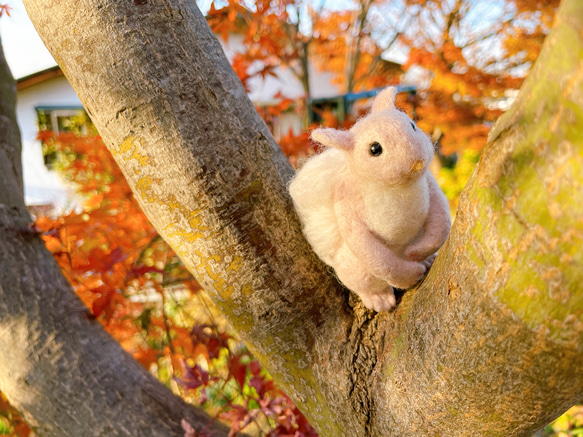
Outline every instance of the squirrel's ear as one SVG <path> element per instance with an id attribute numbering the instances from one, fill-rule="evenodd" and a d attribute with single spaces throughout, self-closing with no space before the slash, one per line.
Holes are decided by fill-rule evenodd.
<path id="1" fill-rule="evenodd" d="M 350 131 L 343 131 L 330 128 L 320 128 L 312 131 L 311 136 L 313 140 L 326 146 L 348 151 L 353 150 L 354 144 L 352 134 Z"/>
<path id="2" fill-rule="evenodd" d="M 375 112 L 384 110 L 389 109 L 395 109 L 394 103 L 396 95 L 398 91 L 397 87 L 387 87 L 377 95 L 374 101 L 371 112 Z"/>

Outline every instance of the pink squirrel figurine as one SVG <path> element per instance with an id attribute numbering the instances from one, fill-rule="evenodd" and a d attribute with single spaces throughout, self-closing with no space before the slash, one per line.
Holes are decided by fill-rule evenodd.
<path id="1" fill-rule="evenodd" d="M 429 139 L 404 112 L 397 110 L 394 105 L 397 88 L 388 87 L 375 97 L 371 113 L 361 119 L 348 131 L 326 128 L 313 130 L 311 138 L 328 147 L 325 151 L 309 159 L 292 180 L 289 189 L 306 238 L 317 255 L 327 264 L 331 266 L 342 283 L 359 296 L 365 306 L 376 311 L 390 310 L 396 303 L 393 288 L 408 289 L 420 281 L 435 259 L 437 251 L 448 237 L 451 221 L 447 201 L 428 167 L 433 157 L 434 147 Z"/>

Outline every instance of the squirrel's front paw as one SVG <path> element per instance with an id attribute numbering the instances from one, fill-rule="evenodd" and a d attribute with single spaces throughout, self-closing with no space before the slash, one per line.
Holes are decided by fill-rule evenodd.
<path id="1" fill-rule="evenodd" d="M 410 288 L 421 280 L 427 270 L 427 266 L 423 263 L 404 261 L 395 272 L 394 272 L 388 277 L 384 278 L 388 283 L 394 287 L 405 290 Z"/>
<path id="2" fill-rule="evenodd" d="M 433 253 L 433 254 L 429 256 L 424 260 L 422 262 L 423 265 L 429 270 L 437 256 L 437 253 Z"/>
<path id="3" fill-rule="evenodd" d="M 406 259 L 412 261 L 419 262 L 423 262 L 434 254 L 435 254 L 436 250 L 434 247 L 421 247 L 411 246 L 405 250 L 404 254 Z"/>
<path id="4" fill-rule="evenodd" d="M 359 296 L 366 307 L 375 311 L 378 312 L 390 310 L 392 308 L 396 305 L 396 300 L 392 290 L 384 293 L 374 294 L 360 294 Z"/>

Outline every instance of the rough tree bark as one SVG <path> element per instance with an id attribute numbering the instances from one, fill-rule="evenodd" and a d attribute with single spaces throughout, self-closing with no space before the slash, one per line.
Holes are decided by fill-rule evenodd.
<path id="1" fill-rule="evenodd" d="M 38 234 L 31 228 L 32 220 L 24 205 L 22 178 L 20 137 L 15 115 L 16 85 L 7 66 L 0 42 L 0 372 L 0 389 L 23 414 L 26 421 L 40 436 L 152 436 L 167 437 L 172 435 L 183 436 L 181 421 L 185 419 L 198 430 L 206 429 L 214 435 L 226 436 L 229 429 L 219 424 L 209 425 L 211 418 L 183 402 L 145 370 L 106 333 L 76 296 Z"/>
<path id="2" fill-rule="evenodd" d="M 333 279 L 304 242 L 285 187 L 293 171 L 257 115 L 195 4 L 186 0 L 24 0 L 32 19 L 49 49 L 60 64 L 119 163 L 150 219 L 185 262 L 257 357 L 296 402 L 322 436 L 452 436 L 456 435 L 527 436 L 583 397 L 583 376 L 579 368 L 583 360 L 583 256 L 580 246 L 583 239 L 583 62 L 583 4 L 578 0 L 564 0 L 553 31 L 514 108 L 499 122 L 463 197 L 451 236 L 425 280 L 414 290 L 407 292 L 394 312 L 378 314 L 368 311 Z"/>

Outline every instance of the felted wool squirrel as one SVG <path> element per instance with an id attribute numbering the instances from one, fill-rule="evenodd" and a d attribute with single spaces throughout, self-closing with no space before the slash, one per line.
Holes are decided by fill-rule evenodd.
<path id="1" fill-rule="evenodd" d="M 379 311 L 389 310 L 396 304 L 393 287 L 406 290 L 416 284 L 431 266 L 438 250 L 448 237 L 451 222 L 447 201 L 428 167 L 435 151 L 430 140 L 405 113 L 395 109 L 396 87 L 388 87 L 375 97 L 371 113 L 361 119 L 348 131 L 326 128 L 313 130 L 311 138 L 327 147 L 325 151 L 309 159 L 293 178 L 289 188 L 305 236 L 315 252 L 325 263 L 333 267 L 340 281 L 359 296 L 366 307 Z"/>

